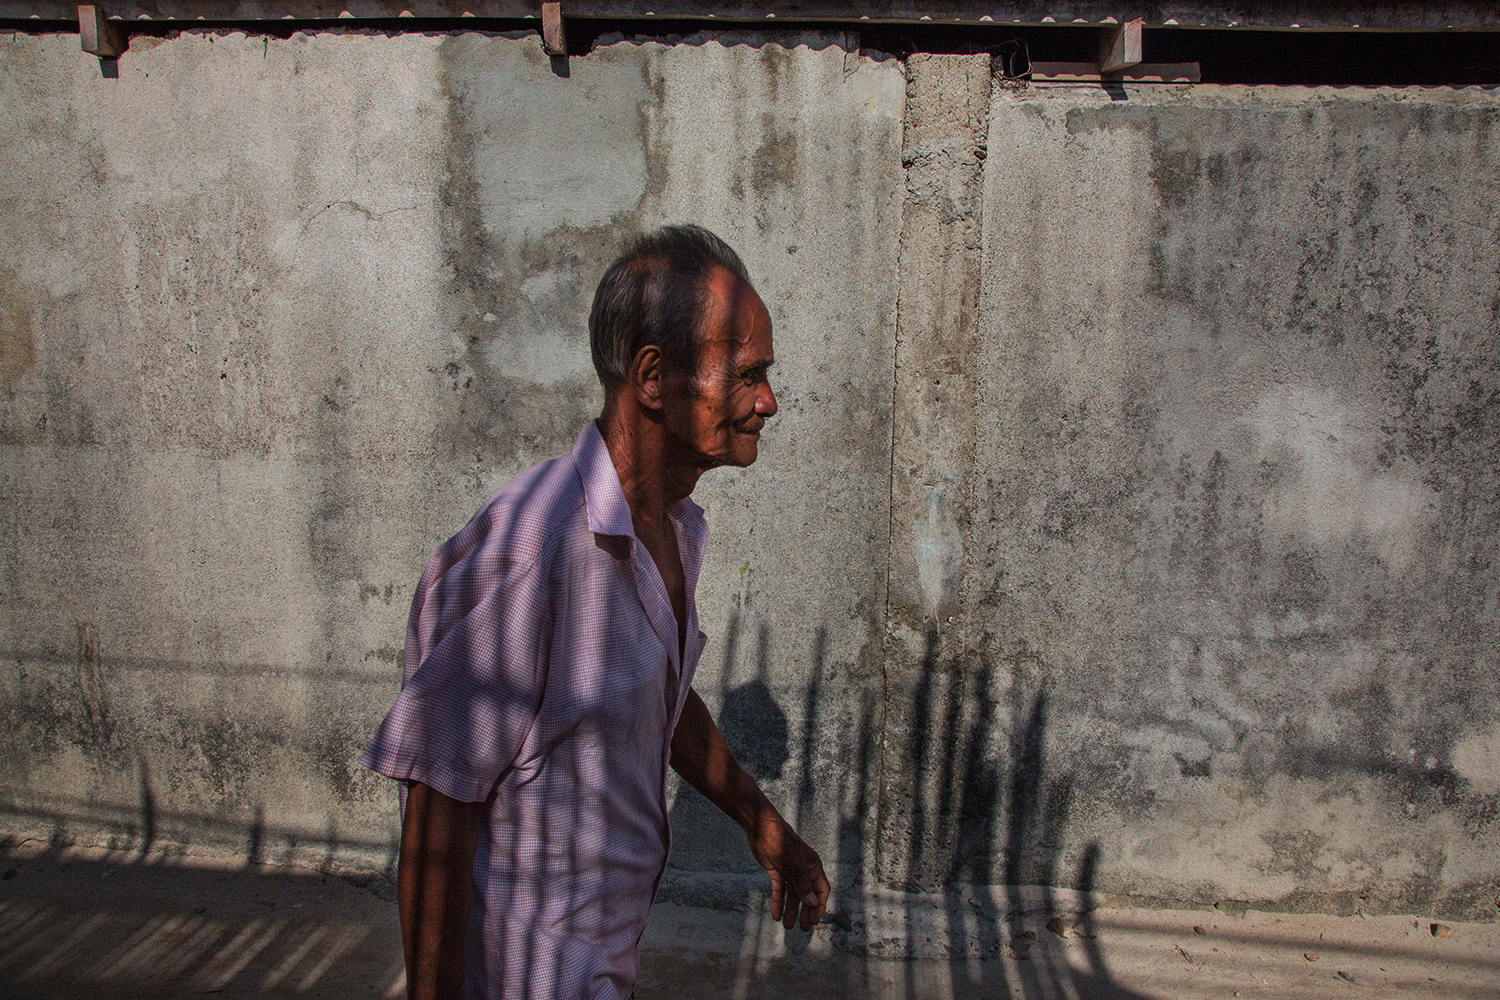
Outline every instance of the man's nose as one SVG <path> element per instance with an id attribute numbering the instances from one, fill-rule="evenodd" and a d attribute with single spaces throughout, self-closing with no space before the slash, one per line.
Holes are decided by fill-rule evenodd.
<path id="1" fill-rule="evenodd" d="M 764 382 L 760 385 L 755 402 L 755 412 L 764 419 L 768 419 L 776 414 L 778 408 L 774 392 L 771 388 L 769 382 Z"/>

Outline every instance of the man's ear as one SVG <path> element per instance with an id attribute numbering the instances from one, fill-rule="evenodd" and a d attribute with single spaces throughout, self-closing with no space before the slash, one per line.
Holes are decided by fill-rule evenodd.
<path id="1" fill-rule="evenodd" d="M 663 382 L 665 375 L 664 359 L 659 346 L 647 344 L 640 349 L 635 355 L 628 370 L 627 379 L 630 391 L 639 405 L 649 410 L 660 410 L 663 405 Z"/>

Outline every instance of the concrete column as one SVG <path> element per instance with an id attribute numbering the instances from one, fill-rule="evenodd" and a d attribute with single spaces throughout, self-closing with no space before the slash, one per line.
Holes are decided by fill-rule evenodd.
<path id="1" fill-rule="evenodd" d="M 903 156 L 906 190 L 901 246 L 894 399 L 890 553 L 878 870 L 881 883 L 903 889 L 934 888 L 949 878 L 960 831 L 956 816 L 967 785 L 958 733 L 968 725 L 956 669 L 963 647 L 962 573 L 969 504 L 966 495 L 974 453 L 972 357 L 977 345 L 983 186 L 990 84 L 989 57 L 918 54 L 910 58 Z"/>

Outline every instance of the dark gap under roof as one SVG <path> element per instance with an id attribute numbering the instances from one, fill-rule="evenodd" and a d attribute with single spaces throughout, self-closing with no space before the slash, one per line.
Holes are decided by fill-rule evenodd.
<path id="1" fill-rule="evenodd" d="M 1158 26 L 1144 28 L 1142 50 L 1144 63 L 1198 63 L 1203 84 L 1334 86 L 1500 86 L 1500 30 L 1370 31 Z M 1090 24 L 1017 25 L 1001 23 L 968 24 L 851 22 L 846 20 L 706 20 L 699 18 L 609 18 L 573 16 L 565 20 L 569 51 L 577 58 L 605 37 L 674 42 L 748 33 L 768 41 L 813 32 L 827 33 L 864 49 L 904 58 L 914 53 L 1000 53 L 1019 39 L 1033 62 L 1094 62 L 1103 28 Z M 391 17 L 346 19 L 253 19 L 113 21 L 127 35 L 163 36 L 185 31 L 238 31 L 279 38 L 305 32 L 369 33 L 456 32 L 534 33 L 540 30 L 537 18 L 455 17 Z M 0 30 L 30 33 L 77 33 L 77 23 L 58 19 L 0 18 Z"/>

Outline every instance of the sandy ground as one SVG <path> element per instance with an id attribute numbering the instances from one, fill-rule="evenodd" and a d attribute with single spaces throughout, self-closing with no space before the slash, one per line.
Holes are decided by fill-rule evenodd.
<path id="1" fill-rule="evenodd" d="M 761 997 L 872 997 L 908 1000 L 962 998 L 1058 998 L 1389 997 L 1500 998 L 1500 924 L 1452 923 L 1437 937 L 1429 920 L 1396 916 L 1359 918 L 1253 913 L 1232 917 L 1214 911 L 1102 910 L 1062 926 L 1066 938 L 1048 929 L 1045 913 L 1009 925 L 1010 943 L 990 960 L 861 960 L 835 948 L 828 925 L 810 935 L 784 932 L 759 913 L 723 913 L 659 904 L 643 942 L 643 969 L 637 996 L 727 1000 Z M 29 1000 L 87 998 L 287 997 L 396 998 L 404 995 L 396 912 L 388 884 L 357 885 L 332 875 L 284 867 L 193 864 L 83 850 L 60 851 L 22 846 L 0 856 L 0 997 Z"/>

